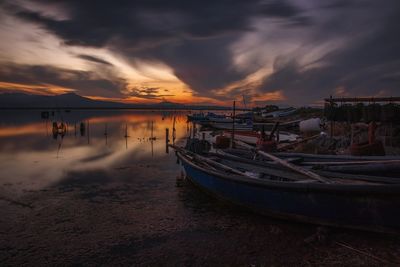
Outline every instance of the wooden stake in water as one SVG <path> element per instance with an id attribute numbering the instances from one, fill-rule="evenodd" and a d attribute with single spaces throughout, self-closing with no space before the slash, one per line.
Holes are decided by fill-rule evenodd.
<path id="1" fill-rule="evenodd" d="M 173 122 L 173 127 L 172 136 L 173 144 L 175 144 L 176 134 L 176 130 L 175 126 L 176 122 L 176 118 L 174 115 Z"/>
<path id="2" fill-rule="evenodd" d="M 153 143 L 155 139 L 153 134 L 154 128 L 154 123 L 155 122 L 151 121 L 151 136 L 150 140 L 151 144 L 151 153 L 153 158 L 154 154 L 154 145 Z"/>
<path id="3" fill-rule="evenodd" d="M 107 123 L 105 123 L 105 132 L 104 133 L 106 146 L 108 143 L 108 133 L 107 129 L 108 131 L 107 127 Z"/>
<path id="4" fill-rule="evenodd" d="M 48 133 L 48 119 L 46 119 L 46 136 L 50 135 Z"/>
<path id="5" fill-rule="evenodd" d="M 153 124 L 155 122 L 151 121 L 151 138 L 150 136 L 151 141 L 154 139 L 153 132 L 154 129 Z"/>
<path id="6" fill-rule="evenodd" d="M 236 106 L 236 102 L 234 99 L 233 103 L 233 107 L 232 122 L 232 128 L 231 143 L 231 147 L 234 148 L 235 148 L 235 141 L 234 143 L 235 137 L 234 139 L 235 131 L 235 116 Z"/>
<path id="7" fill-rule="evenodd" d="M 168 155 L 169 151 L 169 130 L 170 129 L 166 128 L 166 152 Z"/>
<path id="8" fill-rule="evenodd" d="M 125 131 L 125 135 L 124 135 L 126 142 L 126 150 L 128 147 L 128 142 L 127 142 L 129 135 L 128 134 L 128 130 L 127 125 L 126 123 Z"/>
<path id="9" fill-rule="evenodd" d="M 87 141 L 89 145 L 90 143 L 90 130 L 89 119 L 87 122 Z"/>
<path id="10" fill-rule="evenodd" d="M 334 135 L 334 122 L 332 119 L 330 125 L 331 130 L 330 128 L 330 135 L 332 139 Z M 330 106 L 332 112 L 334 104 L 332 97 L 332 94 L 330 97 Z"/>

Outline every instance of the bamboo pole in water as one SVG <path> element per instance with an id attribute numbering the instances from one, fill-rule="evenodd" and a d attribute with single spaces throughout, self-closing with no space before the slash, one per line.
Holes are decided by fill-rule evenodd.
<path id="1" fill-rule="evenodd" d="M 105 123 L 105 133 L 104 131 L 106 146 L 108 143 L 108 132 L 107 129 L 108 131 L 107 127 L 107 123 Z"/>
<path id="2" fill-rule="evenodd" d="M 231 148 L 235 148 L 235 141 L 234 143 L 235 137 L 234 139 L 235 131 L 235 119 L 236 103 L 234 99 L 233 103 L 233 107 L 232 122 L 232 127 L 231 144 Z"/>
<path id="3" fill-rule="evenodd" d="M 169 128 L 166 128 L 166 152 L 168 155 L 169 151 Z"/>
<path id="4" fill-rule="evenodd" d="M 89 145 L 90 143 L 90 128 L 88 127 L 90 127 L 89 123 L 89 119 L 87 122 L 87 141 Z"/>

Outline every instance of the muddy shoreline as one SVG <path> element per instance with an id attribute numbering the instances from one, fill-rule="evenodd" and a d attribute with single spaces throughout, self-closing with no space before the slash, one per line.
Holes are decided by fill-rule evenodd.
<path id="1" fill-rule="evenodd" d="M 120 265 L 158 266 L 202 266 L 206 265 L 255 266 L 375 266 L 389 265 L 400 261 L 400 238 L 386 235 L 339 229 L 327 228 L 278 220 L 255 214 L 214 199 L 202 192 L 187 181 L 177 181 L 180 167 L 164 169 L 154 163 L 138 163 L 116 167 L 107 172 L 98 170 L 82 173 L 70 173 L 60 182 L 39 190 L 25 190 L 22 195 L 6 194 L 12 191 L 13 184 L 1 184 L 2 197 L 0 204 L 1 221 L 0 260 L 3 266 L 67 265 L 71 266 Z M 174 157 L 168 157 L 169 164 L 174 164 Z"/>

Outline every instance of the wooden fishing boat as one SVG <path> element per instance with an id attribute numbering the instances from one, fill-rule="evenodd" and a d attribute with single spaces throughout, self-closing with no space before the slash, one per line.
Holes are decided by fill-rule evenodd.
<path id="1" fill-rule="evenodd" d="M 317 154 L 295 153 L 280 152 L 272 154 L 282 159 L 287 160 L 296 164 L 307 168 L 335 172 L 354 174 L 379 175 L 389 177 L 400 177 L 400 156 L 361 156 L 339 155 L 321 155 Z M 248 159 L 254 159 L 254 153 L 246 149 L 227 149 L 218 152 L 228 156 L 230 155 Z M 263 158 L 258 157 L 257 159 L 263 161 L 268 160 Z"/>
<path id="2" fill-rule="evenodd" d="M 206 113 L 208 114 L 200 113 L 191 114 L 187 115 L 187 117 L 188 121 L 200 123 L 201 122 L 207 122 L 216 120 L 220 120 L 224 122 L 227 122 L 223 120 L 229 119 L 225 116 L 227 115 L 221 115 L 210 112 Z"/>
<path id="3" fill-rule="evenodd" d="M 232 122 L 226 123 L 228 122 L 210 122 L 209 125 L 210 126 L 216 129 L 227 130 L 232 129 Z M 247 123 L 235 122 L 235 131 L 249 131 L 253 129 L 253 127 L 252 123 Z"/>
<path id="4" fill-rule="evenodd" d="M 260 132 L 250 131 L 237 131 L 239 132 L 235 132 L 235 139 L 242 141 L 249 144 L 256 145 L 257 142 L 261 137 L 262 136 Z M 293 142 L 297 140 L 299 136 L 298 135 L 287 132 L 279 132 L 279 141 L 282 142 Z M 226 130 L 228 131 L 224 131 L 224 135 L 231 137 L 231 135 L 232 131 Z M 265 134 L 269 136 L 271 133 L 271 131 L 265 131 Z"/>
<path id="5" fill-rule="evenodd" d="M 194 113 L 196 114 L 191 114 L 187 115 L 187 117 L 188 121 L 197 122 L 203 121 L 207 121 L 208 120 L 206 115 L 203 113 Z"/>
<path id="6" fill-rule="evenodd" d="M 364 180 L 350 179 L 358 176 L 331 177 L 324 175 L 329 179 L 329 183 L 318 181 L 298 173 L 282 168 L 271 168 L 250 163 L 246 165 L 240 164 L 236 161 L 230 164 L 228 160 L 210 155 L 200 155 L 181 148 L 174 147 L 188 179 L 202 189 L 218 197 L 222 198 L 260 213 L 285 219 L 309 223 L 359 229 L 379 232 L 394 233 L 398 234 L 400 230 L 400 214 L 396 211 L 400 206 L 400 184 L 390 178 L 391 184 L 388 180 L 376 178 Z"/>

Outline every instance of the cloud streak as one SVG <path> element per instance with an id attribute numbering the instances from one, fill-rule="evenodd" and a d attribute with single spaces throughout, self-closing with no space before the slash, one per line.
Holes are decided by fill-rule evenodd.
<path id="1" fill-rule="evenodd" d="M 87 71 L 81 71 L 57 68 L 50 66 L 43 66 L 19 65 L 9 63 L 11 64 L 0 66 L 0 81 L 10 83 L 24 85 L 24 84 L 28 87 L 40 89 L 41 88 L 45 88 L 58 87 L 73 90 L 82 95 L 103 95 L 107 97 L 122 97 L 121 91 L 125 90 L 126 84 L 123 79 L 109 79 L 98 77 L 95 73 Z"/>
<path id="2" fill-rule="evenodd" d="M 109 62 L 107 61 L 97 57 L 96 56 L 88 55 L 87 55 L 82 54 L 77 56 L 78 58 L 83 59 L 90 62 L 101 64 L 109 66 L 114 66 Z"/>
<path id="3" fill-rule="evenodd" d="M 122 60 L 135 69 L 140 69 L 137 62 L 144 62 L 158 66 L 167 66 L 176 78 L 187 87 L 179 90 L 190 90 L 194 96 L 226 100 L 245 94 L 258 103 L 283 100 L 293 104 L 310 104 L 337 92 L 355 96 L 368 95 L 395 95 L 400 84 L 400 39 L 397 28 L 400 23 L 400 4 L 395 0 L 381 2 L 370 0 L 331 1 L 327 4 L 317 0 L 248 0 L 210 0 L 190 2 L 181 0 L 127 1 L 112 4 L 108 1 L 93 1 L 64 0 L 55 2 L 48 0 L 31 0 L 29 5 L 19 5 L 6 0 L 2 7 L 9 15 L 36 26 L 62 41 L 61 47 L 72 47 L 78 49 L 72 56 L 85 62 L 86 70 L 52 66 L 11 65 L 7 62 L 1 62 L 0 79 L 4 82 L 16 82 L 39 85 L 50 84 L 74 89 L 83 94 L 107 97 L 123 97 L 127 95 L 144 99 L 155 99 L 179 95 L 172 86 L 165 88 L 152 84 L 152 76 L 135 83 L 135 77 L 129 77 L 129 70 L 125 70 L 123 76 L 114 61 L 90 52 L 90 49 L 102 49 Z M 166 95 L 164 89 L 170 90 Z"/>
<path id="4" fill-rule="evenodd" d="M 128 95 L 132 97 L 135 97 L 145 99 L 162 99 L 165 97 L 170 97 L 175 95 L 171 94 L 161 94 L 162 89 L 154 87 L 143 87 L 139 88 L 135 87 L 129 89 L 130 93 Z"/>
<path id="5" fill-rule="evenodd" d="M 57 20 L 37 12 L 19 7 L 14 10 L 15 15 L 27 21 L 40 25 L 59 37 L 68 45 L 91 47 L 107 47 L 117 53 L 121 54 L 129 61 L 139 59 L 160 61 L 171 67 L 178 78 L 194 90 L 203 95 L 209 95 L 209 90 L 221 88 L 232 82 L 237 81 L 249 74 L 235 70 L 231 53 L 228 48 L 243 32 L 252 30 L 252 20 L 257 17 L 266 17 L 288 21 L 295 25 L 301 25 L 309 22 L 298 7 L 287 1 L 254 1 L 215 1 L 189 2 L 178 0 L 172 1 L 127 1 L 120 5 L 110 5 L 108 1 L 98 1 L 94 4 L 89 1 L 59 1 L 68 8 L 69 19 L 63 20 Z M 47 1 L 39 1 L 43 3 L 51 3 Z"/>

